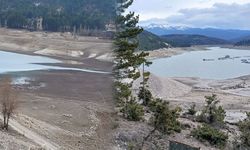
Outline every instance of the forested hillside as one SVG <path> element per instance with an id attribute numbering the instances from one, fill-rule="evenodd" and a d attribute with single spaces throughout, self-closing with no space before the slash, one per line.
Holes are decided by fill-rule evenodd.
<path id="1" fill-rule="evenodd" d="M 138 37 L 139 41 L 139 49 L 142 50 L 148 51 L 151 50 L 155 50 L 163 48 L 167 48 L 168 46 L 160 37 L 156 35 L 145 30 L 140 34 L 139 35 Z"/>
<path id="2" fill-rule="evenodd" d="M 235 41 L 235 46 L 250 46 L 250 36 L 244 36 L 246 37 L 242 37 L 240 38 L 235 40 L 236 42 Z"/>
<path id="3" fill-rule="evenodd" d="M 215 45 L 232 44 L 228 41 L 216 38 L 210 37 L 200 35 L 196 35 L 178 34 L 174 34 L 172 35 L 166 35 L 162 36 L 162 39 L 169 44 L 174 47 L 188 47 L 196 45 Z"/>
<path id="4" fill-rule="evenodd" d="M 236 43 L 235 46 L 250 46 L 250 39 L 246 40 L 243 40 Z"/>
<path id="5" fill-rule="evenodd" d="M 105 29 L 105 25 L 109 23 L 114 19 L 115 11 L 115 0 L 0 0 L 0 25 L 5 26 L 11 28 L 24 28 L 34 30 L 60 31 L 70 31 L 83 29 Z"/>

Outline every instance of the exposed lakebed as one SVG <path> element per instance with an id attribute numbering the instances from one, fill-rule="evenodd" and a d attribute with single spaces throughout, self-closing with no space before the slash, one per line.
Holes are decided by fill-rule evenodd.
<path id="1" fill-rule="evenodd" d="M 161 58 L 152 60 L 153 64 L 145 69 L 159 76 L 168 77 L 197 77 L 205 79 L 226 79 L 238 77 L 250 74 L 250 50 L 242 50 L 225 48 L 215 47 L 209 47 L 207 51 L 193 51 L 174 56 L 165 58 Z"/>
<path id="2" fill-rule="evenodd" d="M 72 68 L 65 67 L 51 66 L 46 64 L 49 64 L 62 63 L 61 61 L 54 59 L 46 57 L 41 56 L 37 56 L 21 54 L 10 52 L 0 51 L 0 74 L 14 72 L 32 71 L 39 70 L 62 70 L 79 71 L 93 73 L 108 73 L 106 72 L 99 71 L 87 69 Z"/>

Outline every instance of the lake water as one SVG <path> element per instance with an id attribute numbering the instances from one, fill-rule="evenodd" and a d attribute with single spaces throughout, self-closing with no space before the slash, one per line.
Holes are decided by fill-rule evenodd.
<path id="1" fill-rule="evenodd" d="M 210 47 L 208 51 L 194 51 L 185 53 L 171 57 L 165 58 L 156 59 L 152 61 L 154 63 L 150 67 L 145 69 L 157 75 L 165 77 L 197 77 L 205 79 L 225 79 L 238 77 L 250 74 L 250 59 L 250 50 L 241 50 L 224 48 L 214 47 Z"/>
<path id="2" fill-rule="evenodd" d="M 61 67 L 52 66 L 36 64 L 39 63 L 61 63 L 61 61 L 54 59 L 46 57 L 36 56 L 20 54 L 9 52 L 0 51 L 0 73 L 16 72 L 25 71 L 44 70 L 67 70 L 78 71 L 94 73 L 108 73 L 106 72 L 98 71 L 86 69 L 73 68 Z"/>

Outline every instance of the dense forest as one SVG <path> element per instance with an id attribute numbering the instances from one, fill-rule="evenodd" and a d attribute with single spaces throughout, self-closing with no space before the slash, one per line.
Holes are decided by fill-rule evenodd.
<path id="1" fill-rule="evenodd" d="M 0 26 L 4 26 L 10 28 L 23 28 L 33 30 L 59 31 L 89 30 L 105 30 L 105 25 L 113 21 L 115 13 L 115 0 L 0 0 Z"/>
<path id="2" fill-rule="evenodd" d="M 174 47 L 189 47 L 195 45 L 216 45 L 231 44 L 230 42 L 225 40 L 211 37 L 204 36 L 200 35 L 196 35 L 180 34 L 175 34 L 171 35 L 166 35 L 162 36 L 162 40 L 163 40 L 167 43 Z"/>

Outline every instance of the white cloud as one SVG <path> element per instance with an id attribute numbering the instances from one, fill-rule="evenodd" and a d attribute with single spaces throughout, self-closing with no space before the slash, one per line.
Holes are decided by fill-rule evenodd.
<path id="1" fill-rule="evenodd" d="M 130 10 L 137 12 L 139 15 L 140 13 L 141 20 L 146 20 L 154 18 L 165 18 L 174 14 L 179 13 L 177 12 L 181 9 L 192 8 L 207 8 L 211 7 L 216 3 L 221 3 L 230 4 L 234 3 L 241 4 L 250 3 L 250 0 L 135 0 L 133 6 L 131 6 Z"/>
<path id="2" fill-rule="evenodd" d="M 169 17 L 165 19 L 162 20 L 164 20 L 170 24 L 183 24 L 188 26 L 201 27 L 210 27 L 225 28 L 250 29 L 250 3 L 248 4 L 226 4 L 219 3 L 212 5 L 214 6 L 210 8 L 190 9 L 184 9 L 180 10 L 178 15 L 174 15 Z"/>
<path id="3" fill-rule="evenodd" d="M 246 29 L 250 29 L 250 0 L 193 0 L 189 0 L 189 2 L 182 0 L 177 0 L 170 2 L 167 0 L 148 0 L 150 1 L 142 0 L 135 0 L 134 5 L 129 9 L 136 12 L 140 14 L 140 18 L 143 23 L 147 22 L 156 23 L 161 23 L 173 25 L 183 25 L 197 27 L 206 27 L 229 28 Z"/>

